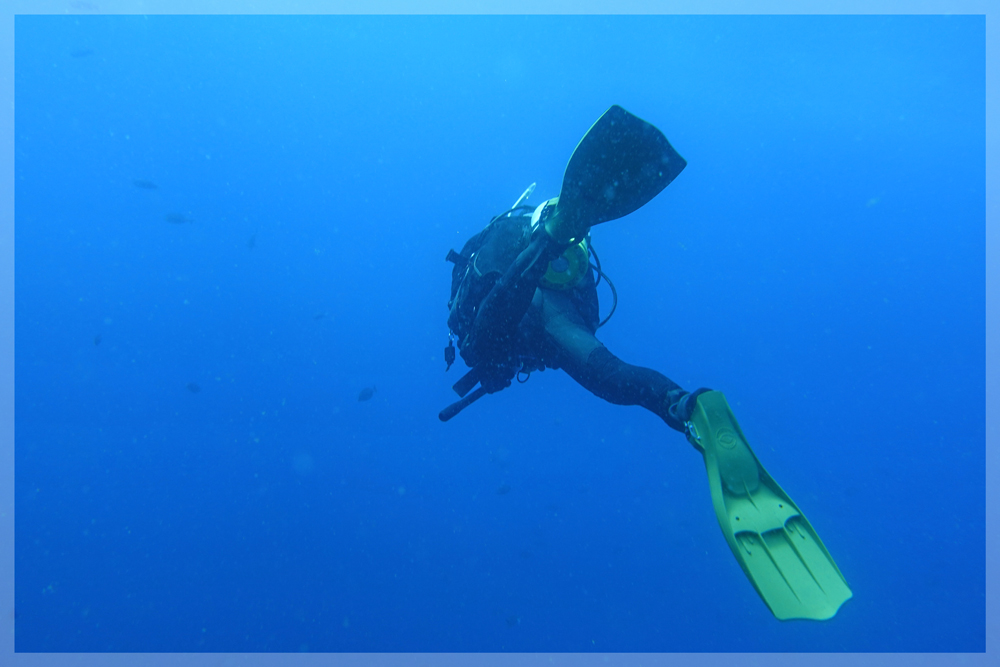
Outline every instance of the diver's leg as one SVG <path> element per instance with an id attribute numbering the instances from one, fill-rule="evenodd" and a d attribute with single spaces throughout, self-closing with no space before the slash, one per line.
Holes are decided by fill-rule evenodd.
<path id="1" fill-rule="evenodd" d="M 671 428 L 683 432 L 690 412 L 687 397 L 694 398 L 700 391 L 692 395 L 664 375 L 654 370 L 625 363 L 609 351 L 586 326 L 565 294 L 543 290 L 542 316 L 546 331 L 561 350 L 561 366 L 574 380 L 597 396 L 614 404 L 642 406 L 662 418 Z"/>
<path id="2" fill-rule="evenodd" d="M 564 369 L 573 379 L 600 398 L 619 405 L 638 405 L 649 410 L 661 418 L 672 428 L 681 432 L 685 432 L 684 415 L 678 411 L 684 404 L 689 393 L 664 375 L 654 370 L 629 364 L 619 359 L 601 344 L 590 353 L 585 365 L 567 364 Z"/>
<path id="3" fill-rule="evenodd" d="M 474 351 L 473 365 L 477 367 L 479 380 L 483 388 L 490 394 L 507 387 L 517 371 L 517 361 L 514 345 L 518 327 L 529 307 L 540 280 L 551 260 L 559 256 L 565 247 L 554 242 L 540 227 L 534 235 L 529 245 L 516 259 L 483 300 L 476 315 L 466 348 Z"/>

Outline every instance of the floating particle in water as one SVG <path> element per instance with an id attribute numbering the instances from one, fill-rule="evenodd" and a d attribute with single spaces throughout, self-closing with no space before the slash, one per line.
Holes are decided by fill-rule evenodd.
<path id="1" fill-rule="evenodd" d="M 193 223 L 194 219 L 190 215 L 179 213 L 169 213 L 163 217 L 168 223 L 175 224 L 182 224 Z"/>
<path id="2" fill-rule="evenodd" d="M 373 386 L 365 388 L 361 390 L 358 396 L 358 401 L 361 402 L 369 401 L 373 397 L 376 392 L 376 388 L 373 384 Z"/>
<path id="3" fill-rule="evenodd" d="M 292 468 L 298 475 L 309 475 L 314 469 L 314 462 L 312 457 L 306 452 L 299 452 L 292 457 Z"/>
<path id="4" fill-rule="evenodd" d="M 198 393 L 201 391 L 201 387 L 197 383 L 191 382 L 186 385 L 186 388 L 192 393 Z"/>

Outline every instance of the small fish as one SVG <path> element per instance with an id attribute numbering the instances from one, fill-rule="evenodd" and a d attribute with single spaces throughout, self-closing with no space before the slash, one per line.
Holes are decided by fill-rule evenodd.
<path id="1" fill-rule="evenodd" d="M 315 315 L 314 314 L 313 320 L 318 321 L 324 318 L 325 317 L 325 313 L 319 313 Z"/>
<path id="2" fill-rule="evenodd" d="M 373 384 L 373 386 L 364 388 L 360 392 L 358 396 L 358 402 L 364 402 L 370 400 L 376 392 L 376 388 Z"/>
<path id="3" fill-rule="evenodd" d="M 504 495 L 508 494 L 511 490 L 511 486 L 507 484 L 503 484 L 495 490 L 496 495 Z"/>
<path id="4" fill-rule="evenodd" d="M 201 387 L 197 383 L 191 382 L 186 385 L 186 388 L 192 393 L 198 393 L 201 391 Z"/>
<path id="5" fill-rule="evenodd" d="M 102 339 L 101 335 L 99 334 L 93 337 L 93 344 L 96 346 L 100 344 Z"/>
<path id="6" fill-rule="evenodd" d="M 247 242 L 247 247 L 252 250 L 255 247 L 256 243 L 256 234 L 253 234 L 249 239 Z"/>
<path id="7" fill-rule="evenodd" d="M 178 224 L 193 223 L 194 219 L 189 216 L 185 214 L 177 213 L 168 213 L 164 219 L 169 223 L 174 224 Z"/>
<path id="8" fill-rule="evenodd" d="M 136 188 L 148 190 L 154 190 L 158 189 L 158 185 L 151 181 L 143 179 L 135 179 L 132 183 Z"/>
<path id="9" fill-rule="evenodd" d="M 506 624 L 510 627 L 515 627 L 521 623 L 521 618 L 517 615 L 511 615 L 506 618 Z"/>
<path id="10" fill-rule="evenodd" d="M 74 58 L 83 58 L 94 54 L 94 50 L 89 48 L 83 48 L 72 51 L 70 55 Z"/>

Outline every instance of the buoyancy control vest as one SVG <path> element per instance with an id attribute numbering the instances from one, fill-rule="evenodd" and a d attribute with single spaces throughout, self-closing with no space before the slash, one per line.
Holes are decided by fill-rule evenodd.
<path id="1" fill-rule="evenodd" d="M 459 254 L 452 249 L 446 258 L 453 263 L 451 294 L 448 304 L 449 310 L 448 324 L 450 335 L 457 343 L 463 359 L 471 366 L 475 364 L 474 352 L 466 345 L 480 306 L 495 284 L 517 257 L 529 244 L 531 229 L 531 207 L 524 206 L 504 213 L 492 219 L 486 227 L 467 241 Z"/>
<path id="2" fill-rule="evenodd" d="M 476 351 L 468 347 L 470 333 L 482 302 L 502 275 L 528 245 L 533 231 L 532 207 L 522 206 L 495 216 L 486 227 L 467 241 L 460 253 L 450 250 L 446 259 L 454 263 L 448 319 L 450 342 L 445 354 L 449 368 L 455 357 L 451 341 L 457 342 L 462 358 L 471 367 L 478 362 Z M 543 289 L 570 290 L 572 301 L 593 333 L 599 327 L 599 308 L 594 277 L 589 260 L 589 237 L 569 248 L 558 260 L 552 262 L 540 284 Z M 522 350 L 522 363 L 526 370 L 545 368 L 544 359 L 528 350 Z M 570 271 L 577 275 L 571 279 L 564 278 Z"/>

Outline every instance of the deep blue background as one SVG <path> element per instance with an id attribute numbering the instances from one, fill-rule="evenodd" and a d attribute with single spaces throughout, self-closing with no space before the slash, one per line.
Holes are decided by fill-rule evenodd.
<path id="1" fill-rule="evenodd" d="M 21 651 L 975 651 L 985 650 L 984 429 L 984 198 L 985 20 L 973 17 L 18 17 L 16 21 L 16 650 Z M 535 203 L 557 194 L 565 161 L 587 127 L 614 102 L 661 128 L 690 165 L 667 190 L 631 217 L 594 229 L 594 243 L 622 298 L 615 317 L 599 336 L 621 358 L 660 370 L 684 386 L 723 389 L 759 457 L 811 518 L 856 595 L 828 622 L 776 622 L 748 583 L 719 534 L 699 454 L 649 412 L 604 404 L 555 370 L 481 401 L 446 426 L 436 420 L 461 369 L 442 373 L 450 271 L 442 259 L 537 180 Z M 356 398 L 370 384 L 378 388 L 371 402 Z"/>

